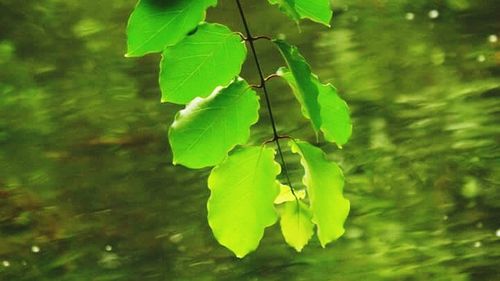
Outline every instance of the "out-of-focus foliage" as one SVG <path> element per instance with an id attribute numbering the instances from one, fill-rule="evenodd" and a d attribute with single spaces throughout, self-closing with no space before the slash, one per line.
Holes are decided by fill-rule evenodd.
<path id="1" fill-rule="evenodd" d="M 341 163 L 347 178 L 345 189 L 352 208 L 345 235 L 333 248 L 318 249 L 319 242 L 313 238 L 300 255 L 284 244 L 278 227 L 268 229 L 261 248 L 246 260 L 237 262 L 212 239 L 205 221 L 208 192 L 202 183 L 207 173 L 184 172 L 170 167 L 164 125 L 177 109 L 158 104 L 157 59 L 124 60 L 124 22 L 136 1 L 96 1 L 91 3 L 73 0 L 0 1 L 0 280 L 329 280 L 496 280 L 499 274 L 498 214 L 500 210 L 499 116 L 500 100 L 498 22 L 499 1 L 334 1 L 335 16 L 332 30 L 312 33 L 309 24 L 302 25 L 303 33 L 297 33 L 293 22 L 287 23 L 277 9 L 261 10 L 266 1 L 248 1 L 253 9 L 249 17 L 257 33 L 283 32 L 297 45 L 321 77 L 330 77 L 352 108 L 355 127 L 353 137 L 341 154 L 329 152 L 328 157 Z M 279 127 L 296 129 L 303 139 L 315 140 L 306 119 L 287 117 L 300 115 L 293 96 L 285 95 L 286 86 L 273 81 L 271 91 Z M 239 29 L 233 1 L 221 1 L 221 10 L 209 10 L 208 17 Z M 278 53 L 263 44 L 258 46 L 268 74 L 274 71 Z M 293 178 L 300 180 L 302 173 L 295 158 L 287 153 Z M 252 133 L 258 136 L 268 135 L 264 120 Z M 243 72 L 255 73 L 249 64 Z"/>

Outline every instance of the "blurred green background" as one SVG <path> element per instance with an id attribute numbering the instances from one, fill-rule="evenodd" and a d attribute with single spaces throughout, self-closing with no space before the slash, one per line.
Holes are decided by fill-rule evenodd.
<path id="1" fill-rule="evenodd" d="M 333 145 L 319 142 L 331 159 L 339 162 L 346 173 L 345 195 L 352 203 L 344 237 L 322 250 L 316 237 L 300 255 L 284 243 L 277 225 L 268 229 L 259 249 L 241 261 L 215 241 L 206 222 L 207 170 L 195 171 L 173 166 L 165 132 L 179 106 L 161 104 L 157 80 L 159 56 L 152 55 L 139 59 L 124 59 L 126 21 L 136 1 L 0 0 L 0 280 L 15 280 L 321 280 L 348 281 L 369 280 L 461 280 L 496 281 L 500 275 L 500 42 L 500 2 L 495 0 L 333 0 L 334 18 L 331 29 L 304 21 L 301 34 L 291 21 L 264 1 L 243 0 L 253 33 L 285 36 L 301 50 L 323 82 L 332 82 L 351 106 L 354 123 L 353 137 L 341 152 Z M 316 140 L 286 84 L 272 79 L 271 94 L 280 132 L 311 141 Z M 208 11 L 208 20 L 228 24 L 234 31 L 243 30 L 233 0 L 219 0 L 220 7 Z M 267 73 L 273 73 L 282 63 L 277 51 L 267 42 L 259 41 L 257 47 Z M 265 111 L 252 132 L 252 142 L 260 143 L 272 135 Z M 242 74 L 250 83 L 258 81 L 254 65 L 249 59 Z M 300 181 L 301 173 L 296 159 L 287 153 L 294 181 Z"/>

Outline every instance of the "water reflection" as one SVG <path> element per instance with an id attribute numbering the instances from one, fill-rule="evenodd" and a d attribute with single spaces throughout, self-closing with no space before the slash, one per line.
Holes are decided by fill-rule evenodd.
<path id="1" fill-rule="evenodd" d="M 295 26 L 274 9 L 263 10 L 264 1 L 246 1 L 252 12 L 249 16 L 256 34 L 285 34 L 290 41 L 298 45 L 323 80 L 335 84 L 351 106 L 355 125 L 353 139 L 342 151 L 325 143 L 319 143 L 332 159 L 338 161 L 346 172 L 346 196 L 351 200 L 352 210 L 343 239 L 323 250 L 315 239 L 300 255 L 285 245 L 277 227 L 268 229 L 258 251 L 240 261 L 215 242 L 207 225 L 205 204 L 209 193 L 204 185 L 208 170 L 196 172 L 171 165 L 165 131 L 179 107 L 160 104 L 156 73 L 158 57 L 124 60 L 124 24 L 134 1 L 100 1 L 91 5 L 76 1 L 43 0 L 39 1 L 0 1 L 0 232 L 0 280 L 361 280 L 495 280 L 500 273 L 498 269 L 500 227 L 497 214 L 500 210 L 499 124 L 500 92 L 497 12 L 500 7 L 496 1 L 441 1 L 439 5 L 429 1 L 336 1 L 334 8 L 336 12 L 332 30 L 306 23 L 299 34 Z M 315 136 L 284 84 L 273 81 L 270 86 L 279 128 L 282 132 L 313 141 Z M 232 1 L 220 1 L 220 10 L 210 10 L 209 17 L 239 30 L 241 26 Z M 267 74 L 282 64 L 273 48 L 264 42 L 257 42 Z M 262 123 L 253 130 L 255 144 L 270 137 L 267 116 L 262 111 Z M 293 179 L 298 182 L 301 176 L 296 158 L 288 153 Z M 251 61 L 245 66 L 244 75 L 250 81 L 258 81 Z"/>

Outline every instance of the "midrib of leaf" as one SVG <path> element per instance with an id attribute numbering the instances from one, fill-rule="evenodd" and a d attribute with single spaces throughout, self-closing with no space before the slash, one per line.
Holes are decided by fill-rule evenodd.
<path id="1" fill-rule="evenodd" d="M 194 70 L 178 84 L 175 88 L 170 90 L 170 91 L 174 92 L 178 90 L 181 87 L 191 78 L 196 74 L 198 73 L 202 66 L 203 66 L 208 62 L 211 57 L 212 59 L 217 50 L 213 50 L 209 55 L 205 55 L 206 57 L 196 68 L 195 70 Z M 212 42 L 206 43 L 202 42 L 198 43 L 194 42 L 189 44 L 195 45 L 208 44 L 212 45 L 217 46 L 223 45 L 226 46 L 228 38 L 234 34 L 230 35 L 226 36 L 227 38 L 220 42 Z"/>
<path id="2" fill-rule="evenodd" d="M 206 57 L 193 71 L 178 84 L 177 85 L 174 89 L 170 90 L 170 91 L 174 92 L 176 91 L 186 83 L 190 78 L 194 76 L 205 63 L 212 57 L 215 52 L 214 50 L 210 55 L 206 56 Z"/>
<path id="3" fill-rule="evenodd" d="M 210 124 L 210 125 L 203 130 L 200 134 L 188 147 L 184 149 L 182 153 L 178 153 L 181 155 L 182 155 L 187 151 L 189 150 L 198 143 L 208 130 L 212 128 L 214 124 L 215 122 L 216 124 L 216 119 L 214 119 Z"/>
<path id="4" fill-rule="evenodd" d="M 299 202 L 297 198 L 296 203 L 297 212 L 296 212 L 298 217 L 297 222 L 298 220 L 297 227 L 297 233 L 301 234 L 300 235 L 300 238 L 302 238 L 302 233 L 300 231 L 301 213 L 300 203 Z"/>
<path id="5" fill-rule="evenodd" d="M 189 10 L 195 1 L 193 1 L 185 7 L 185 8 L 178 11 L 173 11 L 169 13 L 177 13 L 171 20 L 166 23 L 158 30 L 147 39 L 145 41 L 132 51 L 131 52 L 131 53 L 135 53 L 136 51 L 140 49 L 147 44 L 152 40 L 160 33 L 166 29 L 171 23 L 173 21 L 182 14 L 186 11 Z"/>
<path id="6" fill-rule="evenodd" d="M 252 174 L 247 174 L 242 180 L 238 181 L 238 184 L 242 183 L 242 182 L 246 181 L 251 178 L 255 179 L 256 178 L 257 170 L 260 164 L 262 154 L 263 150 L 263 147 L 261 147 L 258 158 L 257 158 L 255 166 L 252 172 Z M 247 190 L 247 192 L 242 195 L 237 199 L 241 200 L 248 197 L 246 196 L 253 193 L 253 190 Z M 246 162 L 253 160 L 254 159 L 249 159 L 249 160 L 242 163 L 242 165 Z"/>
<path id="7" fill-rule="evenodd" d="M 147 39 L 133 50 L 132 49 L 130 53 L 132 54 L 139 50 L 146 45 L 152 40 L 168 26 L 173 21 L 183 12 L 181 11 L 176 15 L 168 22 L 163 25 L 158 31 L 153 34 Z"/>
<path id="8" fill-rule="evenodd" d="M 208 130 L 212 128 L 214 124 L 221 120 L 218 119 L 222 119 L 225 120 L 228 118 L 221 118 L 220 115 L 224 115 L 227 113 L 224 111 L 231 107 L 229 106 L 231 105 L 227 105 L 223 107 L 215 107 L 216 109 L 220 109 L 218 114 L 214 118 L 207 128 L 203 129 L 199 136 L 195 139 L 193 143 L 192 143 L 180 153 L 178 153 L 180 159 L 182 155 L 188 151 L 197 144 L 208 131 Z M 233 101 L 233 103 L 237 103 L 248 89 L 244 89 L 243 93 L 239 94 L 237 98 Z M 212 110 L 215 108 L 209 107 L 211 108 L 201 109 L 198 110 L 194 112 L 197 112 L 207 110 Z M 231 95 L 234 96 L 236 95 Z"/>
<path id="9" fill-rule="evenodd" d="M 261 148 L 259 154 L 255 167 L 252 172 L 252 174 L 248 173 L 245 177 L 241 178 L 235 185 L 238 185 L 246 181 L 251 178 L 255 178 L 255 176 L 257 172 L 257 167 L 259 166 L 261 157 L 262 156 L 263 148 Z M 239 199 L 247 198 L 247 195 L 251 193 L 252 193 L 251 189 L 250 191 L 248 191 L 242 195 L 238 197 L 238 202 L 242 201 Z M 253 158 L 246 160 L 239 164 L 242 166 L 246 166 L 244 164 L 253 160 Z M 225 197 L 229 196 L 231 194 L 225 193 L 224 196 Z"/>

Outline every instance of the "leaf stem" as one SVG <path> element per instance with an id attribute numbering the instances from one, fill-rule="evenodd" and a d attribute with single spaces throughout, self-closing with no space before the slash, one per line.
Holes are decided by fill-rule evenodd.
<path id="1" fill-rule="evenodd" d="M 238 8 L 244 27 L 246 35 L 246 40 L 249 44 L 253 55 L 260 79 L 260 84 L 261 85 L 257 86 L 263 90 L 270 119 L 273 132 L 273 140 L 276 144 L 278 152 L 286 179 L 289 186 L 294 197 L 298 200 L 293 188 L 289 175 L 288 170 L 283 154 L 281 146 L 279 141 L 280 137 L 277 131 L 276 124 L 273 113 L 270 100 L 268 91 L 266 85 L 267 80 L 273 77 L 272 75 L 265 78 L 262 69 L 256 50 L 254 43 L 255 40 L 261 38 L 270 38 L 266 36 L 253 37 L 250 31 L 249 26 L 244 13 L 240 0 L 236 0 Z"/>
<path id="2" fill-rule="evenodd" d="M 280 76 L 274 73 L 272 74 L 271 74 L 264 78 L 264 81 L 267 82 L 267 81 L 272 79 L 273 78 L 279 77 Z M 261 85 L 249 85 L 253 88 L 263 88 L 263 84 L 259 84 Z"/>
<path id="3" fill-rule="evenodd" d="M 262 39 L 269 40 L 267 41 L 272 41 L 272 38 L 264 35 L 254 37 L 252 36 L 245 36 L 243 33 L 239 32 L 234 32 L 237 34 L 241 37 L 242 40 L 247 42 L 252 41 L 256 41 Z"/>

